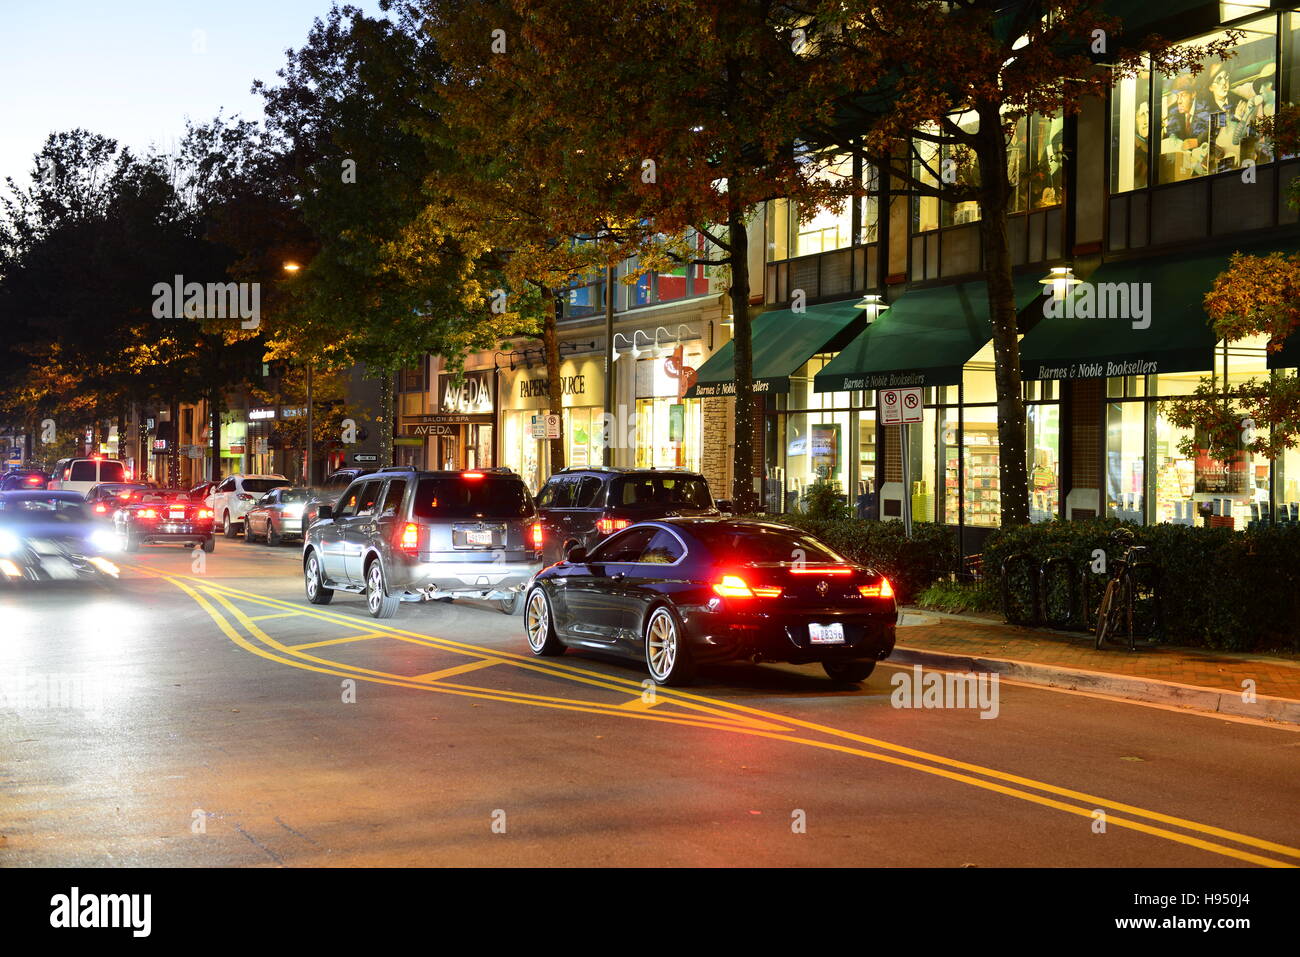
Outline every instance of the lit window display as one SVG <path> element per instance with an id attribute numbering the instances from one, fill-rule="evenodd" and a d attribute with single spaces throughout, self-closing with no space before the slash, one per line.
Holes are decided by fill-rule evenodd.
<path id="1" fill-rule="evenodd" d="M 1108 402 L 1106 408 L 1106 427 L 1107 435 L 1105 484 L 1107 515 L 1127 521 L 1140 522 L 1144 521 L 1145 485 L 1145 402 Z"/>
<path id="2" fill-rule="evenodd" d="M 1121 81 L 1112 89 L 1110 117 L 1111 145 L 1111 192 L 1121 192 L 1144 188 L 1149 184 L 1151 148 L 1151 77 L 1149 71 L 1144 71 Z"/>
<path id="3" fill-rule="evenodd" d="M 1155 74 L 1155 101 L 1160 109 L 1161 137 L 1158 183 L 1170 183 L 1273 160 L 1271 149 L 1258 132 L 1258 121 L 1273 114 L 1276 107 L 1275 17 L 1266 17 L 1233 27 L 1246 35 L 1235 49 L 1236 55 L 1225 62 L 1212 57 L 1203 62 L 1200 74 L 1185 73 L 1172 77 Z M 1223 32 L 1199 39 L 1196 44 L 1227 37 Z"/>
<path id="4" fill-rule="evenodd" d="M 1058 516 L 1060 507 L 1060 407 L 1055 402 L 1027 405 L 1027 441 L 1028 475 L 1031 521 L 1050 521 Z"/>

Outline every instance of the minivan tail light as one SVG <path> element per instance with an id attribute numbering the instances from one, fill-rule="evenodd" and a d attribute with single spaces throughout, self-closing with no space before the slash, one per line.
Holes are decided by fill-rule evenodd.
<path id="1" fill-rule="evenodd" d="M 749 586 L 741 576 L 731 575 L 725 575 L 721 580 L 712 586 L 714 593 L 722 597 L 744 598 L 759 597 L 765 597 L 770 598 L 779 597 L 782 592 L 781 586 Z"/>
<path id="2" fill-rule="evenodd" d="M 462 477 L 466 479 L 480 479 L 484 478 L 484 473 L 480 472 L 463 472 Z"/>
<path id="3" fill-rule="evenodd" d="M 627 528 L 631 524 L 629 520 L 623 519 L 601 518 L 596 523 L 597 529 L 603 534 L 607 534 Z"/>
<path id="4" fill-rule="evenodd" d="M 878 585 L 865 585 L 859 586 L 859 590 L 863 597 L 868 598 L 894 598 L 894 592 L 890 583 L 887 578 L 882 577 Z"/>
<path id="5" fill-rule="evenodd" d="M 531 528 L 531 537 L 532 543 L 535 549 L 541 549 L 543 546 L 543 535 L 542 524 L 539 522 L 534 522 Z"/>
<path id="6" fill-rule="evenodd" d="M 417 524 L 413 523 L 407 523 L 403 530 L 400 541 L 400 546 L 403 550 L 414 551 L 418 548 L 419 528 Z"/>

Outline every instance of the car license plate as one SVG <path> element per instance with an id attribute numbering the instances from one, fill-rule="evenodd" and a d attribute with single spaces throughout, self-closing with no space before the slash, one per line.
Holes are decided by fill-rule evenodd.
<path id="1" fill-rule="evenodd" d="M 472 545 L 492 545 L 492 532 L 489 530 L 478 531 L 470 530 L 466 532 L 467 542 Z"/>
<path id="2" fill-rule="evenodd" d="M 810 642 L 815 643 L 827 644 L 836 643 L 844 643 L 845 639 L 842 623 L 821 624 L 809 623 Z"/>
<path id="3" fill-rule="evenodd" d="M 182 519 L 186 516 L 184 510 L 171 510 L 169 513 L 169 517 L 173 519 Z"/>

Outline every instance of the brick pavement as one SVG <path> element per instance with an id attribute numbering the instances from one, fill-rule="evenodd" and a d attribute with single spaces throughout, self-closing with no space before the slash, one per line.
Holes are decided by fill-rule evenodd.
<path id="1" fill-rule="evenodd" d="M 1054 667 L 1076 669 L 1184 684 L 1224 691 L 1241 691 L 1244 679 L 1254 679 L 1256 694 L 1300 701 L 1300 655 L 1255 655 L 1210 652 L 1169 646 L 1143 647 L 1132 653 L 1116 646 L 1099 651 L 1094 648 L 1092 635 L 1039 630 L 964 616 L 951 616 L 909 607 L 904 623 L 898 630 L 897 644 L 904 648 L 959 655 L 1009 659 Z M 910 625 L 905 622 L 915 616 L 924 616 L 925 623 Z"/>

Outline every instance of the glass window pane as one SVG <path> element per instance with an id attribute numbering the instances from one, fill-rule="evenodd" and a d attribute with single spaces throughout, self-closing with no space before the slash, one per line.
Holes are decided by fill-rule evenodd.
<path id="1" fill-rule="evenodd" d="M 978 164 L 973 150 L 963 146 L 951 147 L 946 145 L 942 150 L 942 158 L 945 165 L 951 164 L 957 186 L 977 186 L 979 182 Z M 947 226 L 959 225 L 976 222 L 979 218 L 979 208 L 977 200 L 972 199 L 957 203 L 945 202 L 941 204 L 942 225 Z M 978 116 L 973 112 L 967 112 L 956 119 L 957 125 L 968 132 L 978 131 Z"/>
<path id="2" fill-rule="evenodd" d="M 1149 183 L 1151 116 L 1150 71 L 1143 71 L 1135 77 L 1126 78 L 1114 87 L 1111 94 L 1110 128 L 1111 132 L 1111 193 L 1143 188 Z"/>
<path id="3" fill-rule="evenodd" d="M 795 248 L 792 254 L 796 257 L 846 248 L 851 245 L 852 213 L 849 201 L 842 201 L 839 206 L 821 209 L 805 222 L 801 215 L 795 225 Z M 852 181 L 852 156 L 846 155 L 824 165 L 814 178 L 838 186 Z M 797 211 L 797 204 L 790 205 Z"/>
<path id="4" fill-rule="evenodd" d="M 1025 212 L 1028 208 L 1028 200 L 1030 173 L 1027 155 L 1029 120 L 1025 117 L 1020 117 L 1016 123 L 1008 147 L 1008 180 L 1012 188 L 1010 212 L 1015 213 Z"/>
<path id="5" fill-rule="evenodd" d="M 1029 190 L 1031 207 L 1035 210 L 1057 205 L 1062 202 L 1062 190 L 1064 182 L 1063 116 L 1058 115 L 1048 117 L 1036 116 L 1032 118 L 1029 171 Z"/>
<path id="6" fill-rule="evenodd" d="M 913 140 L 913 176 L 921 183 L 935 187 L 939 182 L 940 162 L 938 146 L 922 140 Z M 937 229 L 939 225 L 939 201 L 936 197 L 916 196 L 913 201 L 913 232 L 922 232 Z"/>
<path id="7" fill-rule="evenodd" d="M 1236 55 L 1225 63 L 1212 56 L 1203 61 L 1200 74 L 1183 73 L 1169 78 L 1156 74 L 1156 88 L 1162 115 L 1162 135 L 1158 181 L 1162 183 L 1175 182 L 1256 163 L 1272 162 L 1271 149 L 1259 136 L 1257 125 L 1261 118 L 1272 115 L 1276 105 L 1275 18 L 1270 16 L 1233 27 L 1245 32 L 1245 37 L 1235 48 Z M 1226 33 L 1219 33 L 1192 42 L 1224 38 Z"/>
<path id="8" fill-rule="evenodd" d="M 1000 461 L 996 406 L 968 406 L 964 411 L 965 416 L 963 438 L 966 522 L 974 526 L 996 526 L 1000 524 Z"/>
<path id="9" fill-rule="evenodd" d="M 790 205 L 787 199 L 777 199 L 768 202 L 766 223 L 767 243 L 767 261 L 771 262 L 789 259 Z"/>
<path id="10" fill-rule="evenodd" d="M 1059 512 L 1060 493 L 1060 407 L 1056 403 L 1030 405 L 1027 409 L 1027 465 L 1029 473 L 1030 511 L 1031 521 L 1046 521 L 1056 518 Z"/>
<path id="11" fill-rule="evenodd" d="M 1145 402 L 1112 402 L 1107 404 L 1106 469 L 1106 493 L 1107 515 L 1128 521 L 1143 522 L 1145 489 L 1144 452 Z"/>

